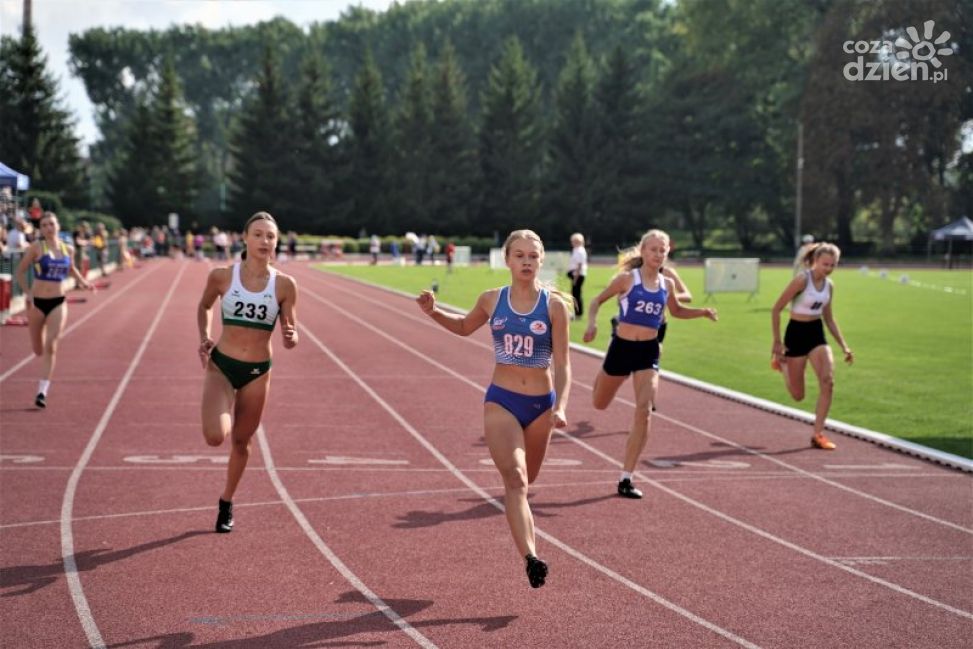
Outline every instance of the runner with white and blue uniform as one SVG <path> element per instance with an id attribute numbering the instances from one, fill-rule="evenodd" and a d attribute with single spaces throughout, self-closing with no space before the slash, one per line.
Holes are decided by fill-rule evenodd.
<path id="1" fill-rule="evenodd" d="M 417 299 L 420 308 L 444 328 L 458 335 L 467 336 L 484 325 L 490 326 L 494 349 L 494 373 L 484 400 L 484 436 L 494 462 L 503 479 L 506 516 L 518 552 L 525 557 L 525 567 L 530 585 L 536 589 L 546 582 L 548 565 L 537 557 L 533 518 L 527 500 L 528 487 L 538 476 L 554 427 L 566 427 L 566 409 L 571 375 L 568 348 L 568 327 L 571 316 L 571 297 L 558 291 L 542 287 L 536 278 L 543 261 L 544 249 L 540 238 L 531 230 L 517 230 L 510 234 L 503 246 L 504 257 L 511 274 L 511 285 L 483 292 L 470 312 L 462 316 L 438 309 L 433 291 L 424 291 Z"/>

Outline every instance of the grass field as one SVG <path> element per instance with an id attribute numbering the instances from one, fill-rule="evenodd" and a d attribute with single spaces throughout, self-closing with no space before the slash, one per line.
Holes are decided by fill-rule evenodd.
<path id="1" fill-rule="evenodd" d="M 836 269 L 834 314 L 857 359 L 852 367 L 838 361 L 832 418 L 969 458 L 973 457 L 973 274 L 968 271 L 892 270 L 883 278 L 875 269 L 863 274 L 857 266 L 847 265 Z M 721 321 L 671 319 L 662 367 L 691 377 L 811 412 L 817 396 L 817 384 L 808 368 L 806 400 L 798 404 L 789 399 L 779 375 L 769 369 L 771 339 L 770 308 L 791 276 L 790 268 L 761 267 L 759 293 L 750 301 L 747 294 L 719 293 L 706 304 L 718 308 Z M 439 300 L 468 309 L 482 290 L 508 283 L 509 273 L 480 266 L 457 268 L 449 275 L 443 266 L 404 267 L 351 265 L 321 268 L 413 293 L 439 282 Z M 586 302 L 605 286 L 615 269 L 593 266 L 585 283 Z M 702 267 L 683 266 L 678 270 L 694 294 L 696 306 L 704 301 Z M 598 337 L 591 346 L 605 350 L 610 334 L 609 319 L 617 309 L 608 303 L 600 309 Z M 571 341 L 581 342 L 584 322 L 572 322 Z"/>

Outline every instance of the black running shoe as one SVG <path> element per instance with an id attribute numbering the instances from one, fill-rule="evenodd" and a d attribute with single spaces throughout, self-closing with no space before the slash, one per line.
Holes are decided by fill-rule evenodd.
<path id="1" fill-rule="evenodd" d="M 42 393 L 38 393 L 35 399 L 35 407 L 42 409 L 46 408 L 46 395 Z"/>
<path id="2" fill-rule="evenodd" d="M 613 316 L 611 319 L 612 337 L 616 336 L 617 326 L 618 328 L 619 321 L 617 316 Z"/>
<path id="3" fill-rule="evenodd" d="M 530 553 L 526 557 L 526 573 L 532 588 L 538 588 L 544 585 L 548 571 L 547 563 Z"/>
<path id="4" fill-rule="evenodd" d="M 221 498 L 219 501 L 219 510 L 215 528 L 216 533 L 227 533 L 232 532 L 233 527 L 232 502 L 225 501 Z"/>
<path id="5" fill-rule="evenodd" d="M 622 480 L 618 484 L 618 494 L 623 497 L 633 499 L 640 499 L 643 497 L 643 493 L 638 489 L 634 487 L 630 479 L 627 478 Z"/>

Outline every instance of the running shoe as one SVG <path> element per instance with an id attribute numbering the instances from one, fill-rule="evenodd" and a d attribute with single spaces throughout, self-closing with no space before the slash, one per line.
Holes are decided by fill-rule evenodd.
<path id="1" fill-rule="evenodd" d="M 825 450 L 834 450 L 837 446 L 832 442 L 823 434 L 817 434 L 811 437 L 811 445 L 813 447 Z"/>
<path id="2" fill-rule="evenodd" d="M 548 568 L 546 562 L 529 553 L 526 557 L 526 573 L 532 588 L 539 588 L 545 584 Z"/>
<path id="3" fill-rule="evenodd" d="M 618 494 L 623 497 L 633 499 L 640 499 L 643 497 L 643 493 L 638 489 L 636 489 L 629 478 L 625 478 L 618 483 Z"/>
<path id="4" fill-rule="evenodd" d="M 38 393 L 35 399 L 35 407 L 42 409 L 46 408 L 46 395 L 42 393 Z"/>
<path id="5" fill-rule="evenodd" d="M 227 533 L 232 532 L 233 527 L 232 502 L 224 501 L 223 499 L 219 499 L 219 509 L 215 529 L 216 533 Z"/>

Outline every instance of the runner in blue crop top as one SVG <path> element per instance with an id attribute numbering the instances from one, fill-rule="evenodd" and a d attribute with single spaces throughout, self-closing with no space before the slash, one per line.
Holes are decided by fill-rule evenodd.
<path id="1" fill-rule="evenodd" d="M 568 327 L 571 316 L 570 299 L 559 292 L 544 289 L 537 283 L 537 275 L 545 257 L 541 239 L 531 230 L 517 230 L 510 234 L 503 246 L 506 262 L 511 274 L 511 285 L 482 292 L 471 312 L 461 316 L 438 309 L 433 291 L 424 291 L 417 299 L 420 308 L 445 329 L 462 336 L 468 336 L 484 325 L 489 324 L 494 345 L 495 366 L 491 384 L 485 394 L 484 415 L 485 438 L 492 458 L 503 479 L 505 491 L 504 501 L 508 523 L 519 553 L 525 557 L 527 575 L 531 586 L 537 588 L 545 583 L 548 565 L 537 557 L 533 519 L 527 500 L 527 489 L 539 473 L 554 427 L 566 427 L 566 411 L 571 373 L 568 349 Z"/>
<path id="2" fill-rule="evenodd" d="M 73 278 L 78 288 L 91 289 L 90 285 L 73 263 L 74 249 L 59 239 L 59 222 L 54 212 L 45 212 L 38 223 L 42 237 L 28 248 L 18 266 L 16 274 L 18 283 L 28 303 L 27 313 L 29 330 L 33 352 L 43 358 L 43 373 L 39 383 L 35 403 L 38 408 L 45 408 L 59 340 L 67 320 L 67 310 L 64 281 Z M 28 287 L 27 273 L 33 268 L 33 283 Z"/>
<path id="3" fill-rule="evenodd" d="M 197 310 L 197 320 L 201 342 L 198 352 L 205 371 L 201 413 L 204 439 L 211 446 L 220 446 L 229 435 L 232 439 L 225 486 L 219 501 L 215 531 L 221 534 L 233 530 L 232 499 L 248 460 L 251 437 L 258 428 L 269 392 L 273 329 L 279 320 L 284 349 L 294 348 L 298 342 L 296 311 L 298 292 L 295 279 L 270 267 L 280 232 L 275 219 L 268 212 L 257 212 L 246 222 L 243 232 L 245 251 L 241 262 L 232 266 L 216 268 L 211 271 Z M 222 330 L 218 343 L 211 340 L 211 320 L 213 305 L 221 298 Z"/>
<path id="4" fill-rule="evenodd" d="M 677 289 L 673 280 L 664 276 L 661 269 L 667 258 L 669 247 L 669 235 L 659 230 L 651 230 L 642 237 L 639 245 L 628 250 L 623 259 L 622 269 L 602 292 L 592 300 L 588 313 L 588 326 L 583 336 L 585 343 L 594 340 L 597 332 L 597 314 L 601 304 L 613 298 L 618 298 L 620 313 L 616 335 L 612 338 L 601 370 L 596 378 L 592 396 L 594 408 L 601 410 L 607 408 L 623 382 L 631 373 L 636 400 L 633 422 L 626 446 L 623 470 L 617 489 L 619 495 L 629 498 L 641 498 L 643 493 L 633 486 L 632 477 L 636 464 L 647 442 L 652 408 L 657 393 L 660 351 L 658 337 L 659 329 L 665 319 L 665 308 L 674 318 L 688 319 L 706 317 L 714 321 L 718 318 L 715 310 L 684 307 L 676 298 Z"/>

